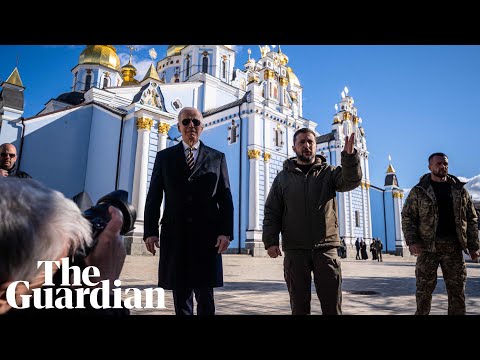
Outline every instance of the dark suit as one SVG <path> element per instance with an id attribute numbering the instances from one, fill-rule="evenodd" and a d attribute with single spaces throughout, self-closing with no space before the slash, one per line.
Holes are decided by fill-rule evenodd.
<path id="1" fill-rule="evenodd" d="M 233 205 L 226 162 L 224 154 L 201 143 L 193 171 L 188 168 L 182 143 L 163 150 L 157 153 L 145 206 L 144 225 L 144 240 L 150 236 L 159 236 L 158 222 L 163 195 L 165 191 L 165 207 L 161 223 L 159 277 L 158 284 L 161 288 L 174 290 L 174 299 L 177 303 L 176 294 L 187 292 L 185 296 L 191 295 L 191 290 L 204 289 L 198 293 L 197 298 L 206 292 L 211 292 L 210 309 L 213 305 L 213 287 L 223 287 L 222 257 L 215 246 L 219 235 L 226 235 L 233 239 Z"/>

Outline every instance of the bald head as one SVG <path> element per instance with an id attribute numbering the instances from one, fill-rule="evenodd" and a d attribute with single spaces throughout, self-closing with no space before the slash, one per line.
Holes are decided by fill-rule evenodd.
<path id="1" fill-rule="evenodd" d="M 0 169 L 6 170 L 10 170 L 14 165 L 17 159 L 17 152 L 16 148 L 13 144 L 9 143 L 5 143 L 1 145 L 0 146 Z"/>

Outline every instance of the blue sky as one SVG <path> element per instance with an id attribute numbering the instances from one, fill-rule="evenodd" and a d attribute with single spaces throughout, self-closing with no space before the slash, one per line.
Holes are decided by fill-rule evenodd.
<path id="1" fill-rule="evenodd" d="M 469 181 L 468 188 L 474 196 L 480 200 L 480 166 L 478 140 L 480 129 L 480 113 L 476 110 L 480 100 L 480 46 L 474 45 L 407 45 L 280 45 L 304 90 L 303 116 L 318 123 L 316 130 L 320 133 L 330 132 L 335 103 L 341 99 L 340 93 L 347 85 L 362 118 L 370 154 L 370 177 L 373 185 L 382 186 L 390 155 L 401 187 L 408 189 L 416 184 L 420 175 L 428 172 L 427 159 L 432 152 L 443 151 L 449 156 L 451 173 Z M 0 80 L 5 80 L 16 65 L 18 56 L 20 74 L 24 85 L 26 103 L 24 117 L 30 117 L 39 112 L 48 100 L 70 90 L 72 79 L 71 70 L 77 63 L 84 45 L 40 45 L 28 46 L 0 45 Z M 153 47 L 158 52 L 158 61 L 165 56 L 167 45 L 137 45 L 138 51 L 134 52 L 133 63 L 139 70 L 138 77 L 142 78 L 151 61 L 147 51 Z M 242 68 L 248 56 L 247 49 L 252 49 L 252 57 L 258 59 L 260 54 L 258 45 L 236 45 L 237 57 L 236 68 Z M 129 51 L 125 45 L 115 45 L 123 66 L 128 60 Z"/>

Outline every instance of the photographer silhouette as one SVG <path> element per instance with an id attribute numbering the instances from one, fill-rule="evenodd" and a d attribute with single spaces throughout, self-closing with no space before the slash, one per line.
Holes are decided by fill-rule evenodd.
<path id="1" fill-rule="evenodd" d="M 0 259 L 0 314 L 18 315 L 39 314 L 51 315 L 51 310 L 58 310 L 63 315 L 78 315 L 89 313 L 104 315 L 125 315 L 130 312 L 125 308 L 95 309 L 85 300 L 85 309 L 59 310 L 55 308 L 41 311 L 31 306 L 26 309 L 9 311 L 13 305 L 8 300 L 9 285 L 16 282 L 21 282 L 14 288 L 17 305 L 28 295 L 45 284 L 45 264 L 37 268 L 38 261 L 56 261 L 76 254 L 93 246 L 92 225 L 84 216 L 76 204 L 57 191 L 50 189 L 34 180 L 29 179 L 5 178 L 0 181 Z M 96 277 L 89 277 L 92 282 L 107 280 L 112 284 L 119 276 L 126 258 L 126 253 L 120 234 L 123 223 L 122 211 L 110 205 L 108 211 L 111 219 L 99 235 L 95 246 L 84 260 L 85 266 L 93 266 L 99 269 Z M 80 288 L 91 288 L 84 283 Z M 29 286 L 22 286 L 23 282 Z"/>

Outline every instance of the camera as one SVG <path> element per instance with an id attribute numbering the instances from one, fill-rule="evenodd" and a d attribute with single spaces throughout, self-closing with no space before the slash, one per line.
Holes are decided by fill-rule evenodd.
<path id="1" fill-rule="evenodd" d="M 92 226 L 92 231 L 93 243 L 89 248 L 85 249 L 84 253 L 74 255 L 77 257 L 86 257 L 96 245 L 98 236 L 105 228 L 111 219 L 111 217 L 108 211 L 109 206 L 113 206 L 117 208 L 122 212 L 123 218 L 123 225 L 119 234 L 124 235 L 134 229 L 134 224 L 136 220 L 136 210 L 128 201 L 128 192 L 124 190 L 116 190 L 100 198 L 97 202 L 95 206 L 92 206 L 92 202 L 87 192 L 82 192 L 74 196 L 73 200 L 83 213 L 84 217 L 89 220 Z"/>

